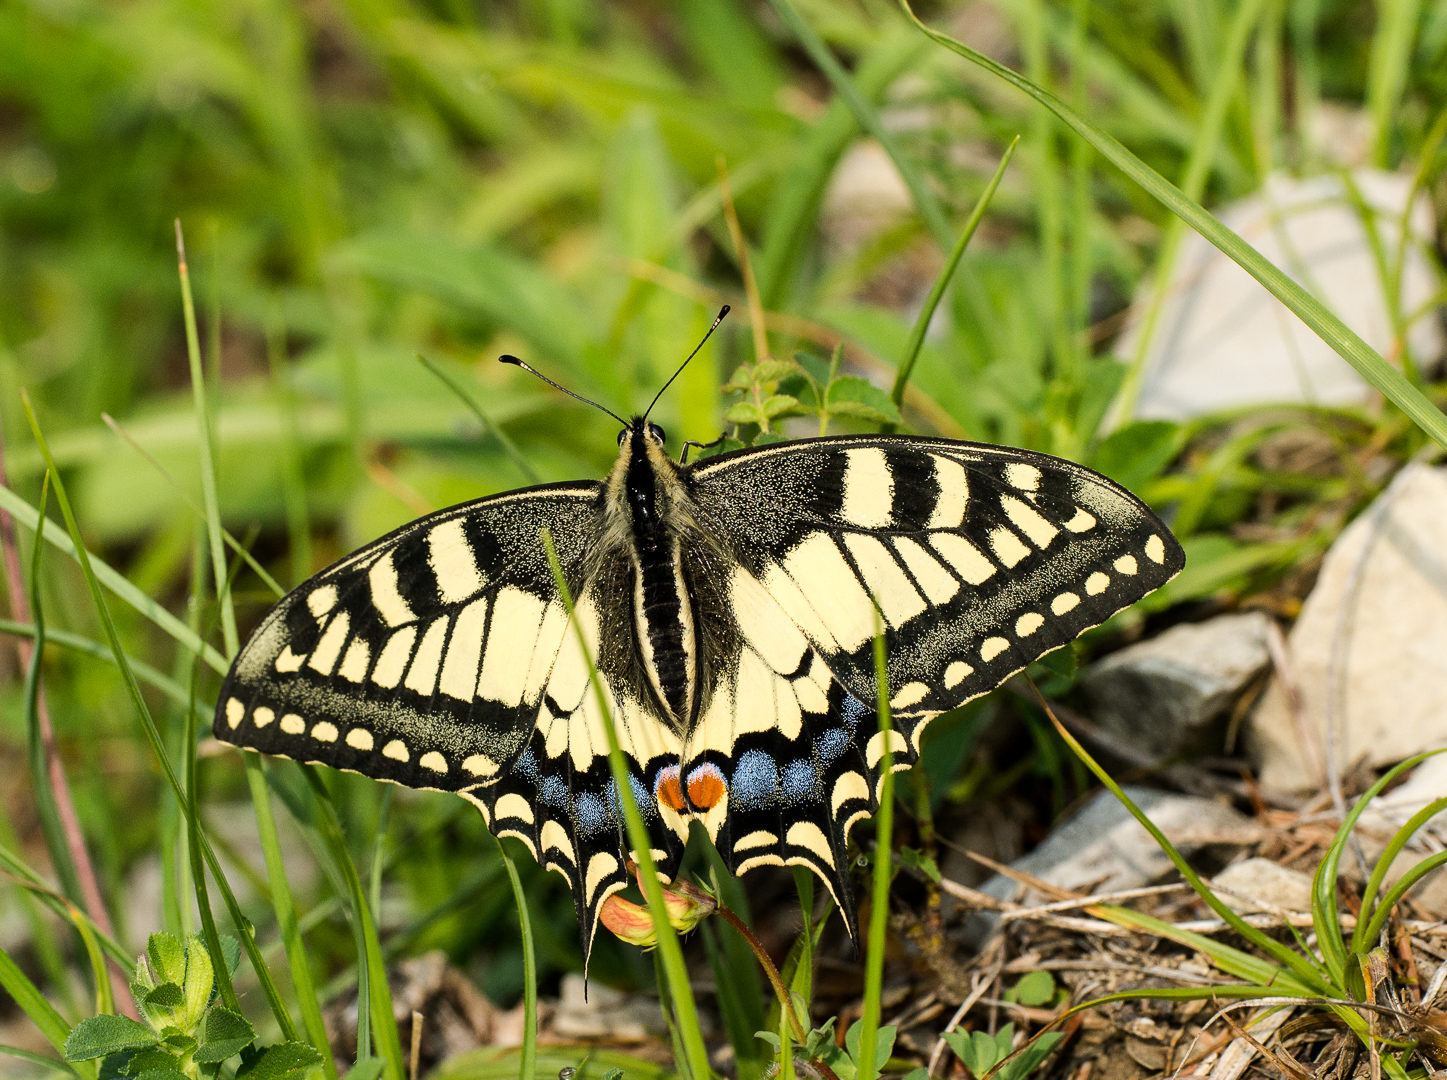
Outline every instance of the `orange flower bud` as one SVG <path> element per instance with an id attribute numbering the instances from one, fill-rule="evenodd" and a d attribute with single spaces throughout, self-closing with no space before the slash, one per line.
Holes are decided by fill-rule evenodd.
<path id="1" fill-rule="evenodd" d="M 600 909 L 599 918 L 606 927 L 622 940 L 646 948 L 654 946 L 658 941 L 648 907 L 634 903 L 614 894 L 606 899 Z M 682 933 L 692 930 L 697 924 L 717 910 L 717 902 L 711 894 L 685 880 L 680 880 L 663 887 L 662 895 L 668 919 L 675 931 Z M 628 869 L 637 875 L 638 867 L 630 861 Z"/>

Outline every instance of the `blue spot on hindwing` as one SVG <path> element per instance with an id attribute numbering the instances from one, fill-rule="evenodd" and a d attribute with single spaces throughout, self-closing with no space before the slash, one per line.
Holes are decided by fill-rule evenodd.
<path id="1" fill-rule="evenodd" d="M 834 761 L 844 753 L 849 743 L 850 734 L 841 728 L 833 728 L 825 731 L 819 735 L 815 741 L 815 748 L 819 760 L 826 765 Z"/>
<path id="2" fill-rule="evenodd" d="M 862 701 L 847 693 L 839 709 L 840 715 L 849 729 L 856 727 L 859 721 L 869 713 L 869 709 Z"/>
<path id="3" fill-rule="evenodd" d="M 774 759 L 767 753 L 755 749 L 742 754 L 735 767 L 730 788 L 732 801 L 738 809 L 747 810 L 766 806 L 773 800 L 779 789 L 779 775 Z"/>
<path id="4" fill-rule="evenodd" d="M 577 796 L 575 807 L 577 829 L 583 836 L 589 836 L 604 830 L 610 823 L 612 816 L 599 796 L 591 792 L 583 792 Z"/>
<path id="5" fill-rule="evenodd" d="M 544 778 L 539 786 L 539 793 L 541 801 L 546 805 L 556 807 L 566 806 L 568 799 L 568 788 L 562 779 L 556 776 L 549 776 Z"/>
<path id="6" fill-rule="evenodd" d="M 783 771 L 782 782 L 782 790 L 785 799 L 790 802 L 797 802 L 812 796 L 815 792 L 817 773 L 812 762 L 800 759 L 788 764 Z"/>

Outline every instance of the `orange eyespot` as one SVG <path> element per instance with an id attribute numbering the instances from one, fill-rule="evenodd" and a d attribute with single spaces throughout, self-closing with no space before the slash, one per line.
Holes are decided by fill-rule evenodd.
<path id="1" fill-rule="evenodd" d="M 681 813 L 685 811 L 687 806 L 680 779 L 679 767 L 675 765 L 661 770 L 656 781 L 655 794 L 661 804 Z"/>
<path id="2" fill-rule="evenodd" d="M 695 808 L 706 811 L 719 804 L 725 797 L 727 790 L 723 776 L 717 767 L 709 762 L 694 769 L 689 775 L 687 788 L 689 800 Z"/>

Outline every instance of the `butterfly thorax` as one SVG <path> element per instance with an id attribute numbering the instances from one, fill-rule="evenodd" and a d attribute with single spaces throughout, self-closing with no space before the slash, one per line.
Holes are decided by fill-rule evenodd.
<path id="1" fill-rule="evenodd" d="M 626 533 L 631 576 L 633 620 L 639 661 L 652 691 L 680 733 L 691 725 L 698 697 L 698 647 L 693 596 L 685 566 L 683 540 L 691 516 L 684 468 L 670 460 L 664 450 L 660 430 L 637 418 L 620 439 L 620 456 L 607 482 L 604 498 L 610 536 Z"/>

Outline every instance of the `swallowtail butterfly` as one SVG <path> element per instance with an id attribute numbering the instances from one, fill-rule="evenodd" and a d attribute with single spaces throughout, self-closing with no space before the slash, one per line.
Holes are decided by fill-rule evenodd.
<path id="1" fill-rule="evenodd" d="M 910 767 L 930 719 L 994 688 L 1013 673 L 1162 585 L 1184 566 L 1184 553 L 1163 522 L 1129 492 L 1090 469 L 1037 452 L 936 438 L 876 434 L 822 437 L 733 451 L 685 465 L 664 453 L 664 431 L 643 416 L 622 424 L 617 461 L 606 480 L 542 485 L 480 499 L 425 516 L 372 543 L 306 581 L 277 604 L 238 655 L 222 688 L 213 730 L 225 742 L 415 787 L 456 792 L 477 806 L 494 835 L 516 837 L 571 883 L 586 952 L 604 899 L 626 886 L 627 845 L 608 761 L 605 732 L 577 634 L 570 626 L 539 534 L 550 530 L 592 659 L 604 682 L 661 873 L 673 876 L 692 820 L 699 820 L 736 874 L 761 865 L 804 864 L 822 876 L 855 931 L 845 845 L 852 824 L 875 809 L 884 744 L 878 729 L 872 639 L 879 618 L 886 638 L 894 769 Z"/>

